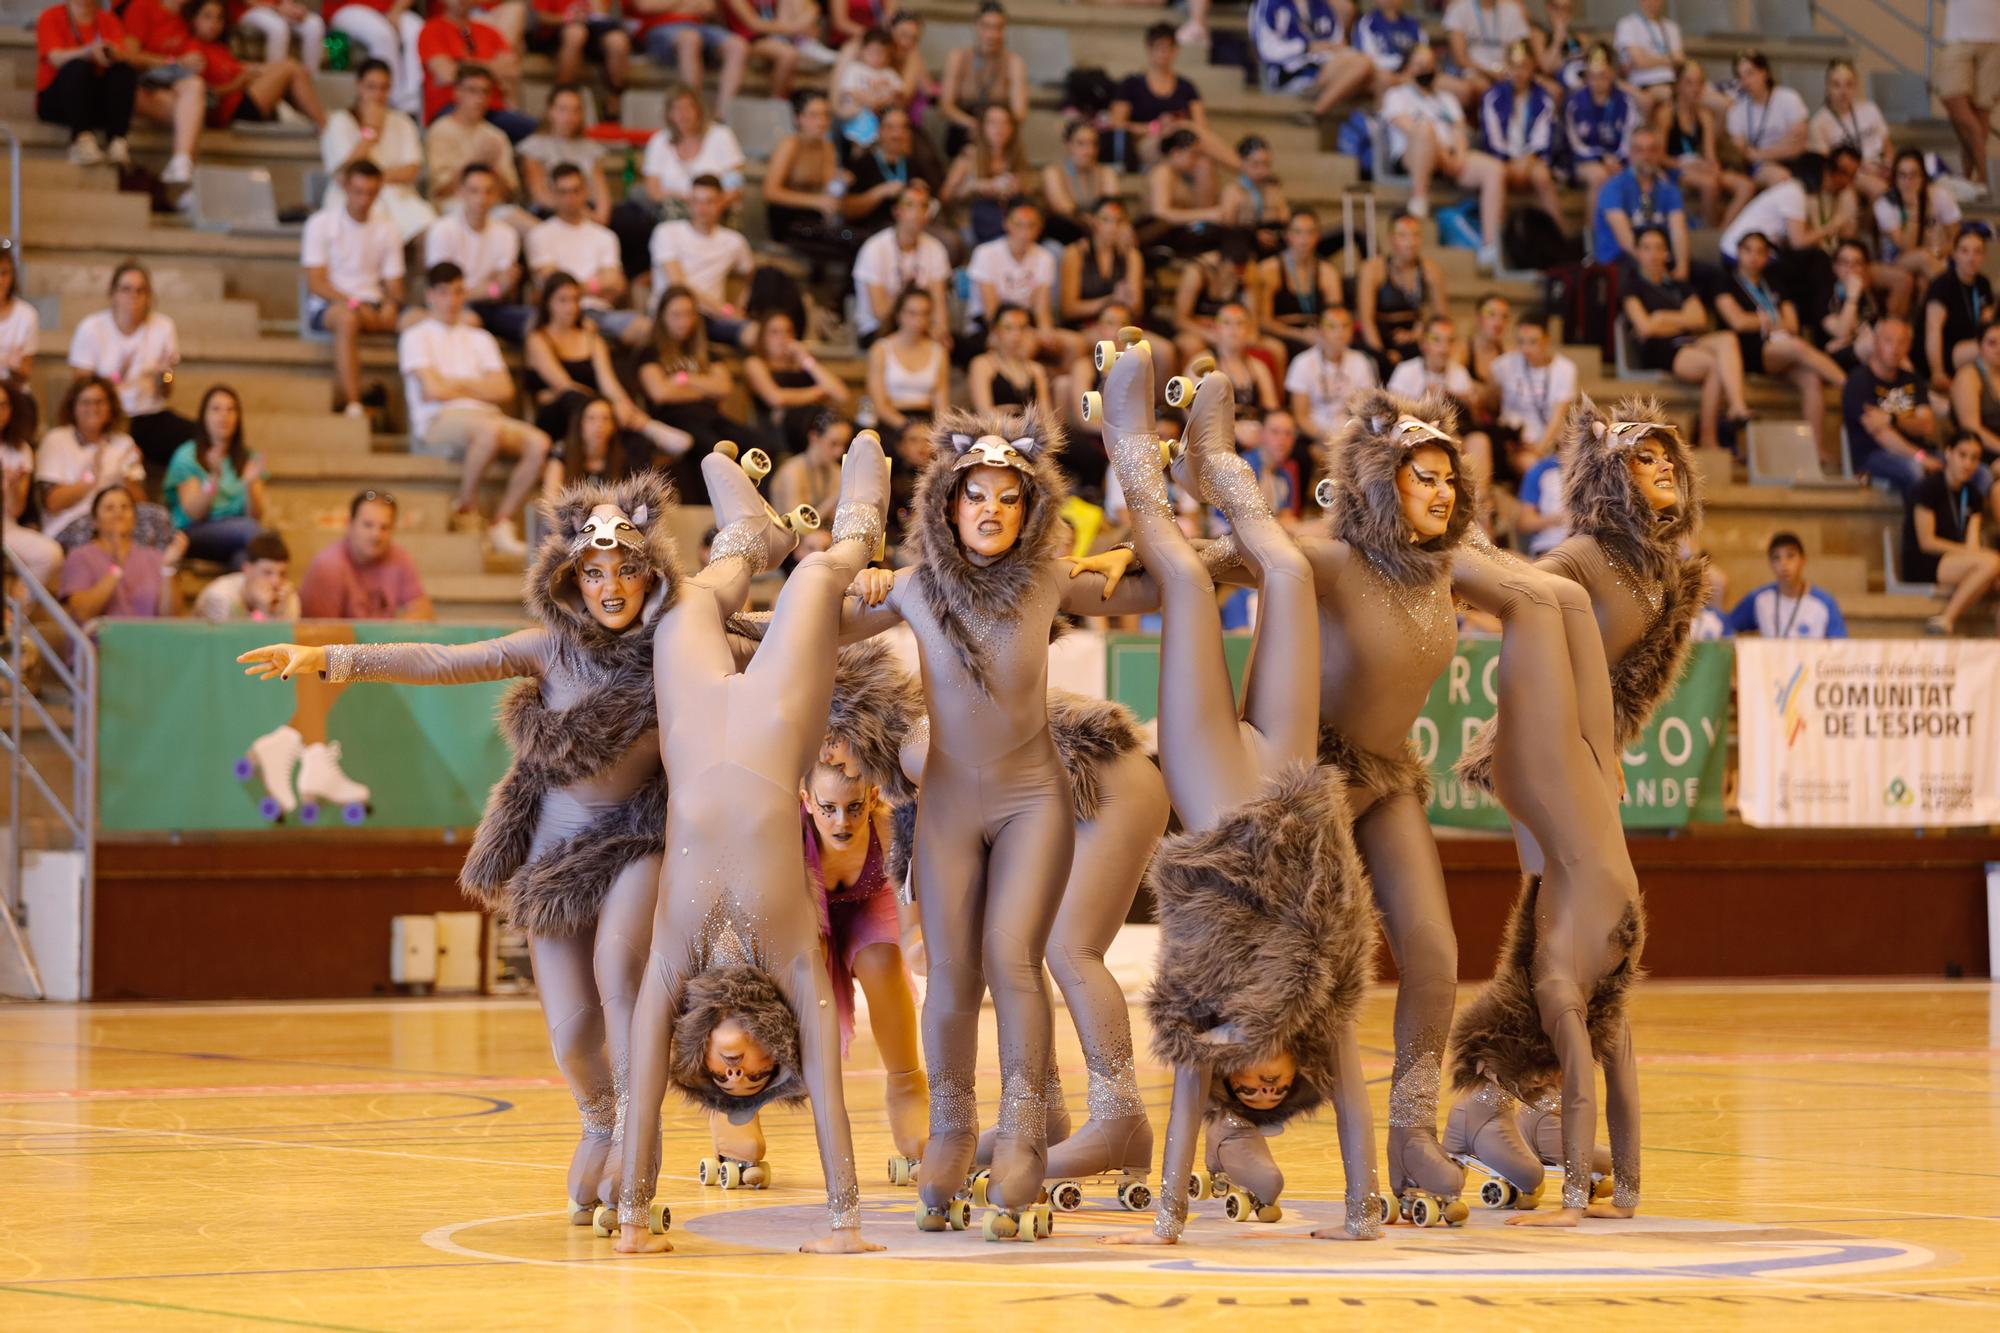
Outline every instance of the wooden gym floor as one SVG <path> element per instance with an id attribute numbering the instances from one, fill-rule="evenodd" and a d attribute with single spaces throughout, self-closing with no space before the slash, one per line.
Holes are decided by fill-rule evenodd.
<path id="1" fill-rule="evenodd" d="M 538 1010 L 527 1000 L 196 1006 L 0 1006 L 0 1330 L 454 1330 L 801 1329 L 1331 1327 L 1364 1318 L 1378 1328 L 1813 1328 L 2000 1328 L 2000 989 L 1987 985 L 1726 986 L 1658 983 L 1641 988 L 1635 1018 L 1645 1090 L 1645 1199 L 1639 1218 L 1567 1232 L 1507 1230 L 1483 1210 L 1461 1231 L 1396 1229 L 1371 1246 L 1310 1241 L 1304 1231 L 1334 1216 L 1341 1186 L 1330 1120 L 1292 1131 L 1274 1145 L 1291 1180 L 1279 1226 L 1232 1225 L 1203 1203 L 1178 1250 L 1104 1250 L 1090 1236 L 1147 1221 L 1101 1207 L 1061 1217 L 1053 1242 L 988 1245 L 975 1232 L 920 1235 L 911 1224 L 912 1192 L 889 1187 L 878 1165 L 890 1150 L 865 1022 L 848 1079 L 870 1234 L 890 1251 L 865 1258 L 809 1258 L 790 1252 L 823 1214 L 808 1118 L 792 1112 L 768 1118 L 776 1187 L 764 1193 L 702 1191 L 692 1173 L 706 1146 L 693 1115 L 673 1107 L 662 1192 L 674 1208 L 674 1255 L 626 1260 L 560 1219 L 563 1173 L 577 1128 L 572 1103 L 554 1078 Z M 1361 1035 L 1383 1116 L 1390 997 L 1372 998 Z M 1057 1014 L 1071 1105 L 1080 1106 L 1084 1082 L 1074 1038 Z M 1164 1104 L 1164 1072 L 1142 1068 L 1148 1101 Z"/>

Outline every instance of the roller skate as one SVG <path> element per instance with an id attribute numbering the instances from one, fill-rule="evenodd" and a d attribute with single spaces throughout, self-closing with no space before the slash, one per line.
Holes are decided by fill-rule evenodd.
<path id="1" fill-rule="evenodd" d="M 913 1186 L 925 1152 L 929 1114 L 929 1087 L 924 1071 L 920 1069 L 888 1073 L 886 1077 L 887 1112 L 892 1136 L 897 1152 L 888 1161 L 888 1180 L 894 1186 Z"/>
<path id="2" fill-rule="evenodd" d="M 1197 1172 L 1190 1184 L 1190 1198 L 1220 1198 L 1225 1216 L 1233 1222 L 1276 1223 L 1284 1216 L 1279 1202 L 1285 1178 L 1272 1157 L 1265 1137 L 1255 1125 L 1234 1113 L 1223 1110 L 1210 1117 L 1206 1127 L 1205 1172 Z"/>
<path id="3" fill-rule="evenodd" d="M 621 1230 L 616 1207 L 608 1204 L 600 1204 L 594 1211 L 591 1222 L 593 1233 L 597 1238 L 616 1238 Z M 665 1235 L 671 1230 L 671 1210 L 665 1201 L 654 1199 L 648 1203 L 646 1227 L 651 1235 Z"/>
<path id="4" fill-rule="evenodd" d="M 586 1128 L 574 1150 L 567 1178 L 566 1216 L 571 1226 L 584 1226 L 592 1224 L 596 1210 L 609 1197 L 603 1192 L 602 1181 L 612 1148 L 612 1139 L 608 1130 Z"/>
<path id="5" fill-rule="evenodd" d="M 917 1173 L 918 1202 L 915 1211 L 918 1228 L 925 1231 L 962 1230 L 968 1228 L 973 1205 L 971 1173 L 977 1140 L 976 1130 L 969 1124 L 940 1130 L 935 1118 L 940 1092 L 933 1090 L 933 1124 Z M 963 1095 L 950 1100 L 971 1106 L 970 1087 Z"/>
<path id="6" fill-rule="evenodd" d="M 728 1190 L 741 1188 L 764 1189 L 770 1184 L 770 1168 L 764 1159 L 765 1141 L 759 1120 L 753 1117 L 748 1123 L 740 1126 L 730 1123 L 726 1117 L 710 1112 L 709 1117 L 714 1155 L 701 1159 L 696 1169 L 700 1185 Z"/>
<path id="7" fill-rule="evenodd" d="M 1142 1114 L 1087 1121 L 1076 1133 L 1055 1143 L 1049 1150 L 1045 1171 L 1050 1202 L 1058 1212 L 1077 1211 L 1085 1201 L 1085 1184 L 1112 1184 L 1119 1204 L 1130 1211 L 1144 1211 L 1152 1205 L 1153 1195 L 1147 1180 L 1153 1146 L 1153 1134 L 1149 1120 Z"/>
<path id="8" fill-rule="evenodd" d="M 1426 1132 L 1424 1126 L 1404 1127 L 1390 1126 L 1388 1133 L 1389 1177 L 1400 1217 L 1420 1228 L 1463 1225 L 1470 1211 L 1460 1196 L 1464 1186 L 1465 1169 L 1444 1154 L 1433 1131 Z"/>
<path id="9" fill-rule="evenodd" d="M 337 809 L 343 822 L 350 826 L 360 826 L 370 811 L 370 789 L 348 777 L 341 768 L 341 746 L 337 741 L 304 745 L 297 776 L 298 816 L 303 825 L 317 824 L 325 812 Z"/>
<path id="10" fill-rule="evenodd" d="M 1072 1132 L 1072 1122 L 1058 1072 L 1052 1065 L 1043 1089 L 1044 1121 L 1044 1143 L 1052 1147 L 1068 1139 Z M 990 1128 L 980 1133 L 974 1159 L 975 1167 L 986 1168 L 991 1166 L 997 1128 Z M 975 1181 L 990 1176 L 990 1172 L 975 1173 Z M 978 1201 L 984 1203 L 983 1196 Z"/>
<path id="11" fill-rule="evenodd" d="M 1525 1141 L 1515 1120 L 1516 1100 L 1489 1081 L 1451 1107 L 1442 1146 L 1448 1156 L 1465 1168 L 1478 1200 L 1484 1208 L 1532 1210 L 1539 1205 L 1545 1172 L 1537 1156 Z"/>
<path id="12" fill-rule="evenodd" d="M 818 513 L 803 505 L 781 518 L 756 489 L 756 481 L 769 473 L 771 461 L 761 449 L 751 449 L 738 464 L 736 444 L 723 440 L 702 460 L 701 468 L 714 510 L 718 533 L 711 546 L 711 562 L 732 557 L 744 560 L 754 575 L 779 563 L 795 549 L 801 533 L 819 527 Z"/>
<path id="13" fill-rule="evenodd" d="M 300 733 L 287 723 L 255 739 L 235 765 L 235 775 L 240 782 L 259 781 L 265 794 L 258 799 L 258 811 L 261 817 L 271 822 L 281 822 L 297 809 L 298 801 L 292 777 L 300 762 L 304 746 Z"/>
<path id="14" fill-rule="evenodd" d="M 885 521 L 890 492 L 890 466 L 876 431 L 864 430 L 854 438 L 842 459 L 840 497 L 831 532 L 833 543 L 855 540 L 867 543 L 871 559 L 880 559 L 885 550 Z"/>
<path id="15" fill-rule="evenodd" d="M 1551 1088 L 1530 1102 L 1522 1102 L 1515 1118 L 1522 1137 L 1546 1167 L 1560 1173 L 1564 1169 L 1562 1139 L 1562 1098 L 1559 1090 Z M 1591 1157 L 1591 1197 L 1593 1201 L 1609 1198 L 1614 1189 L 1609 1149 L 1606 1145 L 1593 1145 Z"/>
<path id="16" fill-rule="evenodd" d="M 1149 429 L 1152 421 L 1146 410 L 1151 394 L 1151 348 L 1145 342 L 1143 330 L 1133 326 L 1120 328 L 1117 343 L 1103 339 L 1095 344 L 1093 359 L 1100 377 L 1100 388 L 1083 394 L 1080 416 L 1084 423 L 1097 426 L 1102 430 L 1133 429 L 1143 420 Z M 1137 402 L 1128 401 L 1130 387 L 1122 383 L 1114 389 L 1111 373 L 1114 366 L 1124 355 L 1136 349 L 1145 349 L 1145 383 Z M 1112 410 L 1107 419 L 1107 402 Z M 1127 376 L 1142 373 L 1134 370 Z"/>
<path id="17" fill-rule="evenodd" d="M 1053 1210 L 1048 1203 L 1039 1203 L 1023 1209 L 991 1208 L 983 1217 L 981 1227 L 983 1237 L 988 1241 L 1012 1240 L 1035 1241 L 1047 1238 L 1053 1234 Z"/>

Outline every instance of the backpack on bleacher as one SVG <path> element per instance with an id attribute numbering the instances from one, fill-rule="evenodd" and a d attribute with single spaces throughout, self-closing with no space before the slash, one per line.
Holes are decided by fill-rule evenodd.
<path id="1" fill-rule="evenodd" d="M 1559 265 L 1579 262 L 1582 258 L 1581 239 L 1565 236 L 1556 220 L 1545 209 L 1528 205 L 1512 209 L 1504 218 L 1500 242 L 1504 266 L 1510 270 L 1544 272 Z"/>
<path id="2" fill-rule="evenodd" d="M 1336 138 L 1336 151 L 1355 160 L 1359 179 L 1370 182 L 1374 179 L 1373 158 L 1374 132 L 1370 117 L 1364 112 L 1356 110 L 1338 127 Z"/>

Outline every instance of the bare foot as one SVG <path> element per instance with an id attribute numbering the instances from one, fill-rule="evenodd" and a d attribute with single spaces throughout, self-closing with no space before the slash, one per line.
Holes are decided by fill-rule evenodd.
<path id="1" fill-rule="evenodd" d="M 667 1236 L 652 1234 L 644 1225 L 622 1224 L 619 1239 L 614 1243 L 614 1253 L 625 1255 L 639 1255 L 671 1252 L 674 1248 Z"/>
<path id="2" fill-rule="evenodd" d="M 1170 1246 L 1177 1243 L 1177 1238 L 1160 1236 L 1156 1231 L 1147 1230 L 1143 1231 L 1123 1232 L 1097 1237 L 1099 1244 L 1117 1246 Z"/>
<path id="3" fill-rule="evenodd" d="M 1521 1212 L 1506 1220 L 1506 1225 L 1529 1227 L 1556 1227 L 1575 1228 L 1584 1214 L 1584 1210 L 1576 1208 L 1561 1208 L 1548 1211 Z"/>
<path id="4" fill-rule="evenodd" d="M 885 1246 L 865 1240 L 858 1228 L 847 1228 L 833 1231 L 830 1235 L 807 1242 L 800 1246 L 800 1253 L 831 1255 L 855 1254 L 884 1251 Z"/>
<path id="5" fill-rule="evenodd" d="M 1382 1233 L 1378 1230 L 1359 1232 L 1350 1231 L 1344 1224 L 1340 1227 L 1319 1229 L 1310 1233 L 1314 1239 L 1341 1241 L 1370 1241 L 1382 1239 Z"/>
<path id="6" fill-rule="evenodd" d="M 1637 1206 L 1621 1206 L 1612 1202 L 1600 1200 L 1591 1204 L 1585 1211 L 1585 1216 L 1593 1218 L 1606 1218 L 1623 1219 L 1635 1216 Z"/>

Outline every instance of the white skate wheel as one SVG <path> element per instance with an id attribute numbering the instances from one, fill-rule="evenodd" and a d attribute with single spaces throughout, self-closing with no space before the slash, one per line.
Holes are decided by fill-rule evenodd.
<path id="1" fill-rule="evenodd" d="M 1094 353 L 1094 364 L 1100 374 L 1104 373 L 1116 359 L 1118 349 L 1112 342 L 1100 340 L 1095 344 Z"/>
<path id="2" fill-rule="evenodd" d="M 607 1205 L 599 1205 L 594 1211 L 591 1218 L 593 1234 L 599 1238 L 608 1238 L 618 1234 L 619 1228 L 615 1210 Z"/>
<path id="3" fill-rule="evenodd" d="M 648 1205 L 648 1231 L 654 1235 L 665 1235 L 671 1228 L 671 1211 L 664 1201 L 655 1200 Z"/>
<path id="4" fill-rule="evenodd" d="M 1080 1181 L 1066 1180 L 1057 1183 L 1050 1191 L 1050 1199 L 1055 1207 L 1066 1212 L 1075 1211 L 1083 1206 L 1084 1198 L 1084 1191 Z"/>
<path id="5" fill-rule="evenodd" d="M 785 526 L 795 532 L 815 531 L 822 525 L 819 513 L 813 506 L 801 504 L 785 515 L 781 520 Z"/>
<path id="6" fill-rule="evenodd" d="M 1169 379 L 1164 392 L 1165 401 L 1171 408 L 1182 408 L 1192 397 L 1196 387 L 1194 382 L 1187 377 L 1178 375 Z"/>
<path id="7" fill-rule="evenodd" d="M 1313 492 L 1315 503 L 1322 508 L 1331 508 L 1334 502 L 1337 487 L 1331 478 L 1323 478 L 1316 484 Z"/>
<path id="8" fill-rule="evenodd" d="M 1093 390 L 1083 393 L 1081 407 L 1081 420 L 1087 424 L 1093 423 L 1101 419 L 1103 411 L 1101 395 L 1098 391 Z"/>
<path id="9" fill-rule="evenodd" d="M 1149 1185 L 1142 1181 L 1132 1181 L 1121 1185 L 1118 1194 L 1119 1201 L 1123 1207 L 1130 1211 L 1144 1211 L 1152 1204 L 1152 1197 Z"/>
<path id="10" fill-rule="evenodd" d="M 722 1164 L 719 1159 L 712 1157 L 705 1157 L 698 1162 L 697 1172 L 698 1182 L 705 1187 L 716 1187 L 720 1185 L 722 1176 Z"/>
<path id="11" fill-rule="evenodd" d="M 772 462 L 768 454 L 760 448 L 752 447 L 740 460 L 742 469 L 754 484 L 759 483 L 772 471 Z"/>
<path id="12" fill-rule="evenodd" d="M 1224 1213 L 1227 1219 L 1233 1221 L 1249 1221 L 1255 1206 L 1249 1195 L 1241 1190 L 1233 1190 L 1228 1192 L 1224 1199 Z"/>

